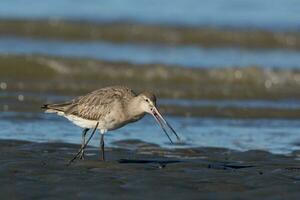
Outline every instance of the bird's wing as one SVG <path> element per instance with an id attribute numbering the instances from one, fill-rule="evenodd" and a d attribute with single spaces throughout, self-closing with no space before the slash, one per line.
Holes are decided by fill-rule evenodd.
<path id="1" fill-rule="evenodd" d="M 103 88 L 92 92 L 86 95 L 77 98 L 72 101 L 72 106 L 70 105 L 68 109 L 65 110 L 65 114 L 69 114 L 78 116 L 85 119 L 99 120 L 108 114 L 113 108 L 116 103 L 122 103 L 129 100 L 135 95 L 130 89 L 123 87 L 106 87 L 108 88 Z"/>

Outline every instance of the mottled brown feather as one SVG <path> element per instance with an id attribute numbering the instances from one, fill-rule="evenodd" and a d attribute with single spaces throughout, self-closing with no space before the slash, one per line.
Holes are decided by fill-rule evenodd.
<path id="1" fill-rule="evenodd" d="M 110 87 L 106 87 L 92 92 L 84 96 L 81 96 L 74 99 L 72 101 L 60 104 L 55 104 L 47 105 L 47 108 L 60 111 L 67 115 L 74 115 L 85 119 L 94 120 L 100 120 L 108 114 L 116 104 L 122 104 L 124 105 L 129 102 L 132 98 L 137 95 L 130 89 L 126 87 L 120 86 L 112 86 Z"/>

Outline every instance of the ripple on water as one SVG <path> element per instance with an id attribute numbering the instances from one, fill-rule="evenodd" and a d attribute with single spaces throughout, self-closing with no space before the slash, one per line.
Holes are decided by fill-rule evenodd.
<path id="1" fill-rule="evenodd" d="M 300 140 L 300 122 L 296 120 L 272 119 L 233 119 L 211 118 L 190 118 L 166 116 L 170 122 L 174 127 L 185 143 L 185 145 L 170 145 L 164 134 L 155 123 L 153 118 L 148 116 L 138 122 L 128 125 L 118 130 L 109 132 L 106 136 L 106 141 L 109 146 L 120 146 L 130 148 L 138 148 L 155 149 L 159 146 L 169 148 L 204 147 L 219 147 L 240 150 L 260 149 L 276 153 L 288 153 L 294 150 L 300 149 L 298 144 Z M 0 127 L 1 125 L 0 136 L 1 139 L 13 139 L 43 142 L 54 142 L 59 141 L 79 144 L 81 140 L 81 129 L 72 124 L 65 119 L 54 115 L 34 113 L 27 113 L 9 112 L 11 113 L 2 112 L 0 115 Z M 95 146 L 99 145 L 99 135 L 96 134 L 91 144 Z"/>

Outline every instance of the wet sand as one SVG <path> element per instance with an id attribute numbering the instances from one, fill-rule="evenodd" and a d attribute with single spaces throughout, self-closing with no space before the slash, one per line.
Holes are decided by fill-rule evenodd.
<path id="1" fill-rule="evenodd" d="M 89 148 L 87 157 L 85 161 L 79 161 L 68 167 L 66 163 L 78 149 L 78 145 L 59 143 L 35 143 L 22 141 L 0 140 L 1 163 L 0 168 L 0 193 L 1 199 L 115 199 L 157 199 L 258 199 L 297 199 L 300 194 L 300 162 L 299 158 L 300 152 L 293 152 L 290 156 L 275 155 L 262 151 L 254 151 L 241 152 L 218 148 L 207 148 L 177 149 L 171 150 L 163 149 L 158 146 L 138 141 L 121 141 L 114 143 L 116 147 L 107 149 L 107 162 L 98 162 L 98 148 Z"/>

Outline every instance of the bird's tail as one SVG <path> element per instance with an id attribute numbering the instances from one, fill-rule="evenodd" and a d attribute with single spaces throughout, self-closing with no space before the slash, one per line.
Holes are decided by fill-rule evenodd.
<path id="1" fill-rule="evenodd" d="M 54 113 L 63 114 L 66 110 L 69 107 L 70 103 L 63 103 L 59 104 L 45 104 L 40 107 L 45 110 L 46 113 Z"/>

